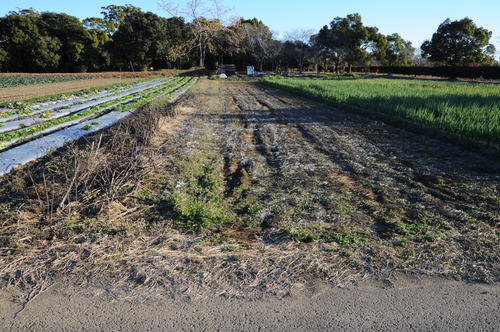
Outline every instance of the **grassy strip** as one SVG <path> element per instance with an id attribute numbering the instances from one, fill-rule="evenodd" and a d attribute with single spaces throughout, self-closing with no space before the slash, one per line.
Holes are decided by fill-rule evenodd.
<path id="1" fill-rule="evenodd" d="M 177 227 L 189 232 L 198 232 L 202 229 L 210 226 L 231 221 L 232 214 L 226 211 L 226 207 L 223 200 L 225 187 L 224 176 L 224 163 L 222 158 L 216 153 L 212 151 L 197 151 L 196 153 L 180 161 L 176 164 L 177 172 L 177 182 L 171 185 L 169 192 L 164 199 L 176 214 L 177 223 Z"/>
<path id="2" fill-rule="evenodd" d="M 172 172 L 167 178 L 166 190 L 158 196 L 160 203 L 167 205 L 175 215 L 175 227 L 183 231 L 197 233 L 204 231 L 210 227 L 230 222 L 234 219 L 235 215 L 232 211 L 231 204 L 225 198 L 226 185 L 225 172 L 225 161 L 218 148 L 220 142 L 218 137 L 214 137 L 213 133 L 214 129 L 212 123 L 197 119 L 193 119 L 197 123 L 192 125 L 197 128 L 195 142 L 188 153 L 177 159 Z M 204 105 L 210 114 L 220 114 L 222 105 Z M 179 90 L 193 82 L 191 78 L 179 85 Z"/>
<path id="3" fill-rule="evenodd" d="M 500 147 L 500 141 L 500 87 L 494 85 L 428 81 L 406 80 L 339 78 L 300 78 L 266 77 L 265 81 L 274 85 L 284 87 L 298 91 L 304 94 L 325 99 L 388 115 L 453 134 L 484 143 L 494 147 Z"/>

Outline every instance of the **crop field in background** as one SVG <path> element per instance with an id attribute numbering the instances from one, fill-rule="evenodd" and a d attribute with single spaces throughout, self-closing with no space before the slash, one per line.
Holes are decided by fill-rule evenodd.
<path id="1" fill-rule="evenodd" d="M 68 94 L 77 93 L 83 89 L 92 90 L 99 89 L 116 84 L 122 84 L 136 82 L 140 80 L 152 78 L 183 76 L 187 75 L 192 76 L 197 76 L 205 73 L 205 70 L 162 70 L 158 71 L 136 72 L 125 71 L 73 74 L 67 73 L 47 74 L 25 73 L 0 73 L 0 78 L 5 79 L 11 78 L 34 79 L 45 76 L 67 76 L 90 77 L 94 79 L 87 79 L 73 80 L 62 82 L 31 85 L 27 85 L 23 88 L 15 87 L 8 87 L 0 88 L 0 108 L 10 108 L 37 101 L 41 98 L 45 100 L 53 100 L 64 93 Z"/>
<path id="2" fill-rule="evenodd" d="M 500 147 L 500 86 L 491 84 L 474 84 L 462 82 L 448 82 L 409 80 L 349 78 L 342 77 L 312 78 L 300 78 L 266 77 L 266 82 L 279 86 L 295 90 L 303 94 L 325 99 L 329 101 L 350 105 L 358 108 L 391 116 L 473 140 L 488 144 L 494 147 Z"/>
<path id="3" fill-rule="evenodd" d="M 57 76 L 50 75 L 45 76 L 23 76 L 19 77 L 11 76 L 0 76 L 0 88 L 13 87 L 41 84 L 64 82 L 78 80 L 95 79 L 95 76 L 63 76 L 55 75 Z"/>
<path id="4" fill-rule="evenodd" d="M 121 111 L 125 112 L 143 105 L 155 98 L 167 95 L 172 100 L 174 96 L 172 93 L 192 79 L 189 77 L 177 77 L 169 80 L 161 81 L 151 88 L 132 92 L 127 94 L 123 93 L 123 90 L 115 87 L 115 91 L 106 94 L 108 98 L 106 102 L 100 101 L 99 98 L 94 99 L 91 95 L 77 102 L 64 106 L 64 108 L 73 110 L 66 113 L 63 112 L 63 107 L 47 108 L 44 112 L 41 107 L 33 108 L 33 107 L 19 111 L 8 111 L 0 112 L 0 151 L 10 142 L 14 139 L 27 137 L 71 121 L 87 118 L 91 116 L 97 117 L 111 111 Z M 14 114 L 22 114 L 21 118 L 17 118 L 15 122 L 16 126 L 3 133 L 2 127 L 9 123 L 4 123 L 1 119 Z"/>

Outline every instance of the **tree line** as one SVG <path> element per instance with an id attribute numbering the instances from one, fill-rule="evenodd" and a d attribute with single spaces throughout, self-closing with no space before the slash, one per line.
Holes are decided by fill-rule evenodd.
<path id="1" fill-rule="evenodd" d="M 497 64 L 494 58 L 495 48 L 490 42 L 491 31 L 477 27 L 469 17 L 458 21 L 445 20 L 430 39 L 421 44 L 421 52 L 417 52 L 410 42 L 395 33 L 383 36 L 377 28 L 365 26 L 359 14 L 337 17 L 318 31 L 298 29 L 286 33 L 283 40 L 278 40 L 275 33 L 259 19 L 227 19 L 228 10 L 221 7 L 216 0 L 209 0 L 209 5 L 200 0 L 192 0 L 182 10 L 163 2 L 163 8 L 172 17 L 166 18 L 131 5 L 102 7 L 102 17 L 87 18 L 82 21 L 64 13 L 38 12 L 33 8 L 10 12 L 0 19 L 0 72 L 76 72 L 118 70 L 146 70 L 150 69 L 204 67 L 212 68 L 221 63 L 234 63 L 239 69 L 251 64 L 258 70 L 285 70 L 293 68 L 314 70 L 350 70 L 352 66 L 410 66 L 428 64 L 458 66 Z"/>

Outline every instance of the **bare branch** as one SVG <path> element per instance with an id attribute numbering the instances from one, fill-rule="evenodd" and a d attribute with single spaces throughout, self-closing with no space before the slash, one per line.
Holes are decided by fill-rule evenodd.
<path id="1" fill-rule="evenodd" d="M 179 10 L 179 6 L 172 2 L 166 3 L 165 0 L 161 0 L 160 7 L 170 14 L 175 16 L 184 15 L 190 22 L 189 26 L 194 37 L 192 43 L 194 47 L 198 49 L 200 61 L 199 60 L 200 68 L 204 66 L 206 51 L 214 48 L 215 39 L 227 28 L 234 18 L 226 18 L 232 9 L 226 7 L 218 0 L 209 0 L 208 4 L 202 0 L 195 0 L 189 1 L 183 9 Z"/>
<path id="2" fill-rule="evenodd" d="M 305 44 L 310 44 L 310 39 L 312 35 L 316 32 L 312 29 L 293 29 L 292 31 L 288 32 L 285 33 L 284 38 L 285 41 L 290 41 L 294 42 L 299 41 Z"/>
<path id="3" fill-rule="evenodd" d="M 180 12 L 179 7 L 179 5 L 173 2 L 168 2 L 168 3 L 164 0 L 160 0 L 162 1 L 158 3 L 159 7 L 166 11 L 169 14 L 173 17 L 179 17 Z"/>

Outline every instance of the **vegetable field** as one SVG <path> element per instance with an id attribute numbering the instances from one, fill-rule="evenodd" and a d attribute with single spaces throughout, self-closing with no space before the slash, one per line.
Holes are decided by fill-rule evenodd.
<path id="1" fill-rule="evenodd" d="M 267 77 L 266 82 L 279 86 L 295 90 L 303 94 L 321 98 L 334 102 L 342 103 L 370 111 L 374 111 L 477 141 L 496 147 L 500 146 L 500 86 L 489 84 L 477 84 L 450 82 L 407 80 L 375 79 L 351 78 L 297 78 Z"/>
<path id="2" fill-rule="evenodd" d="M 27 105 L 23 103 L 17 103 L 24 109 L 6 109 L 0 110 L 0 152 L 12 146 L 18 146 L 30 140 L 41 139 L 46 142 L 48 138 L 40 138 L 41 134 L 47 135 L 53 133 L 57 136 L 57 132 L 70 126 L 77 126 L 85 121 L 99 124 L 96 120 L 110 113 L 115 114 L 116 121 L 122 117 L 122 113 L 130 112 L 157 98 L 162 97 L 165 104 L 171 101 L 195 81 L 189 77 L 175 77 L 177 78 L 159 79 L 126 86 L 118 86 L 90 95 L 77 93 L 71 98 L 54 102 Z M 19 164 L 8 156 L 17 153 L 12 151 L 8 154 L 0 153 L 0 174 L 4 174 L 15 164 Z M 85 123 L 81 127 L 86 131 L 100 129 L 104 127 Z M 26 154 L 38 157 L 38 153 L 27 151 Z M 16 159 L 19 161 L 19 155 Z"/>
<path id="3" fill-rule="evenodd" d="M 14 76 L 0 76 L 0 88 L 12 87 L 16 87 L 30 85 L 42 84 L 62 82 L 81 80 L 94 79 L 94 76 L 54 76 L 49 76 Z"/>

